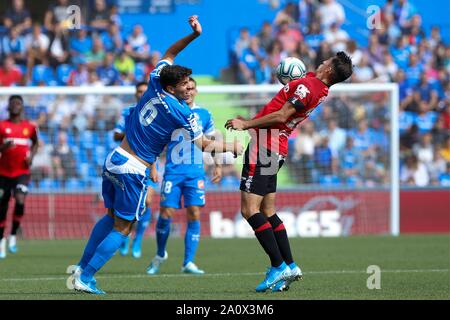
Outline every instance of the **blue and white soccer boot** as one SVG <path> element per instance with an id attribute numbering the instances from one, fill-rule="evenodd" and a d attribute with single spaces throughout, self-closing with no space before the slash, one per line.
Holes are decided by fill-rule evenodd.
<path id="1" fill-rule="evenodd" d="M 66 285 L 69 290 L 74 290 L 73 282 L 75 277 L 80 277 L 81 274 L 83 270 L 82 269 L 79 265 L 69 265 L 66 270 L 66 273 L 70 275 L 66 281 Z M 94 286 L 96 285 L 96 280 L 93 276 L 93 278 L 91 282 L 93 282 Z"/>
<path id="2" fill-rule="evenodd" d="M 188 262 L 186 265 L 181 268 L 181 272 L 191 274 L 204 274 L 205 272 L 205 271 L 200 269 L 192 262 Z"/>
<path id="3" fill-rule="evenodd" d="M 77 276 L 73 278 L 73 286 L 75 290 L 76 291 L 100 295 L 104 294 L 106 293 L 102 290 L 96 287 L 96 283 L 93 281 L 86 283 L 82 281 L 80 276 Z"/>
<path id="4" fill-rule="evenodd" d="M 141 258 L 142 254 L 141 248 L 141 244 L 135 241 L 134 241 L 132 245 L 132 256 L 137 259 Z"/>
<path id="5" fill-rule="evenodd" d="M 120 255 L 125 256 L 128 254 L 129 250 L 129 236 L 125 238 L 125 239 L 122 243 L 119 249 L 119 251 Z"/>
<path id="6" fill-rule="evenodd" d="M 6 238 L 2 238 L 1 240 L 0 238 L 0 259 L 2 259 L 6 258 Z"/>
<path id="7" fill-rule="evenodd" d="M 279 267 L 270 267 L 266 274 L 266 276 L 264 280 L 256 287 L 256 292 L 264 292 L 269 289 L 273 289 L 276 284 L 281 281 L 285 280 L 289 277 L 290 273 L 290 269 L 286 264 L 284 261 Z"/>
<path id="8" fill-rule="evenodd" d="M 10 235 L 8 239 L 8 249 L 10 253 L 17 253 L 17 240 L 15 235 Z"/>
<path id="9" fill-rule="evenodd" d="M 154 275 L 158 273 L 161 264 L 168 259 L 168 254 L 166 250 L 163 258 L 157 255 L 153 258 L 148 268 L 147 269 L 146 273 L 150 275 Z"/>
<path id="10" fill-rule="evenodd" d="M 303 275 L 301 270 L 296 264 L 295 267 L 291 269 L 288 277 L 286 280 L 278 282 L 272 289 L 273 292 L 280 292 L 289 290 L 289 288 L 292 282 L 300 280 L 303 280 Z"/>

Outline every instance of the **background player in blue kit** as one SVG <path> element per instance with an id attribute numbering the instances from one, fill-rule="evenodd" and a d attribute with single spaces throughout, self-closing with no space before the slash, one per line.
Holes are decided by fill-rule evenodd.
<path id="1" fill-rule="evenodd" d="M 146 272 L 152 275 L 158 273 L 160 266 L 168 257 L 166 246 L 170 231 L 171 219 L 176 210 L 181 208 L 181 198 L 183 195 L 184 206 L 186 210 L 188 222 L 185 237 L 185 254 L 181 272 L 197 274 L 205 273 L 197 267 L 194 261 L 200 238 L 200 208 L 205 205 L 205 173 L 202 156 L 202 151 L 190 141 L 184 141 L 183 133 L 180 131 L 173 135 L 172 141 L 168 144 L 166 162 L 161 192 L 160 213 L 156 227 L 157 252 Z M 191 97 L 185 101 L 194 113 L 204 135 L 208 137 L 215 137 L 215 131 L 213 119 L 209 111 L 196 105 L 194 100 L 197 93 L 196 83 L 194 79 L 190 78 L 189 87 L 191 91 Z M 222 176 L 221 165 L 216 162 L 212 181 L 215 183 L 219 182 Z"/>
<path id="2" fill-rule="evenodd" d="M 140 258 L 142 254 L 142 241 L 145 231 L 150 224 L 151 220 L 151 205 L 152 197 L 158 185 L 150 179 L 147 180 L 148 186 L 146 199 L 145 201 L 146 209 L 140 220 L 136 223 L 135 234 L 132 245 L 132 256 L 135 258 Z M 114 129 L 114 140 L 120 142 L 122 141 L 125 136 L 125 125 L 126 117 L 130 115 L 131 110 L 136 105 L 130 105 L 122 110 L 121 116 Z M 135 85 L 136 92 L 135 90 L 136 103 L 138 103 L 140 99 L 147 89 L 148 87 L 146 82 L 140 82 Z M 120 250 L 120 254 L 124 256 L 128 254 L 129 248 L 129 237 L 127 237 L 122 244 Z M 156 166 L 152 166 L 153 170 L 156 170 Z"/>
<path id="3" fill-rule="evenodd" d="M 189 80 L 192 70 L 178 65 L 172 65 L 175 57 L 191 42 L 201 34 L 202 28 L 196 16 L 190 16 L 189 23 L 193 32 L 179 40 L 169 47 L 150 75 L 148 89 L 126 119 L 125 130 L 125 136 L 120 146 L 114 149 L 106 158 L 103 170 L 102 194 L 108 213 L 96 223 L 92 231 L 82 257 L 71 278 L 74 290 L 95 294 L 105 294 L 102 290 L 98 289 L 94 276 L 112 257 L 129 234 L 134 222 L 141 219 L 145 206 L 145 201 L 147 190 L 147 180 L 151 178 L 156 183 L 157 178 L 151 169 L 155 164 L 156 159 L 170 141 L 173 132 L 179 128 L 185 129 L 185 134 L 204 150 L 207 149 L 211 152 L 225 152 L 230 151 L 237 155 L 242 153 L 243 149 L 242 145 L 236 141 L 229 143 L 213 141 L 204 137 L 194 115 L 185 101 L 190 98 Z"/>

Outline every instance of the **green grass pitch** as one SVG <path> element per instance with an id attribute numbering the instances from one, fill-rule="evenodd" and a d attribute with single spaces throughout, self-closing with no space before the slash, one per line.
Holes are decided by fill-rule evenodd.
<path id="1" fill-rule="evenodd" d="M 144 240 L 142 259 L 123 257 L 117 254 L 96 276 L 100 288 L 108 293 L 104 296 L 93 296 L 68 290 L 65 285 L 66 277 L 64 273 L 67 265 L 77 262 L 86 240 L 42 241 L 19 241 L 19 252 L 0 261 L 0 299 L 167 299 L 174 300 L 183 299 L 216 300 L 312 299 L 450 299 L 450 237 L 446 235 L 410 236 L 397 237 L 377 236 L 330 238 L 292 238 L 291 245 L 296 259 L 304 271 L 304 280 L 294 283 L 289 291 L 280 293 L 256 293 L 253 288 L 262 280 L 268 260 L 255 239 L 215 239 L 203 238 L 200 243 L 196 263 L 208 273 L 202 276 L 182 275 L 180 271 L 183 254 L 183 238 L 168 239 L 169 260 L 162 266 L 160 275 L 150 277 L 144 273 L 155 249 L 155 239 Z M 381 268 L 381 289 L 367 289 L 367 267 L 375 264 Z"/>

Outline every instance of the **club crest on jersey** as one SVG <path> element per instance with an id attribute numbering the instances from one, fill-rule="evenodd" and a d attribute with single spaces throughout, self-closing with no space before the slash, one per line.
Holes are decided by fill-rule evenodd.
<path id="1" fill-rule="evenodd" d="M 27 136 L 29 133 L 29 132 L 28 128 L 24 128 L 23 131 L 23 135 Z"/>
<path id="2" fill-rule="evenodd" d="M 6 128 L 5 130 L 6 134 L 10 134 L 12 130 L 10 128 Z"/>
<path id="3" fill-rule="evenodd" d="M 189 120 L 190 125 L 193 131 L 195 132 L 199 130 L 199 128 L 195 115 L 193 116 L 191 116 Z"/>
<path id="4" fill-rule="evenodd" d="M 198 188 L 200 189 L 204 189 L 204 180 L 198 180 Z"/>
<path id="5" fill-rule="evenodd" d="M 302 84 L 298 85 L 294 94 L 300 97 L 300 99 L 304 99 L 306 96 L 306 95 L 310 93 L 309 89 L 306 86 Z"/>

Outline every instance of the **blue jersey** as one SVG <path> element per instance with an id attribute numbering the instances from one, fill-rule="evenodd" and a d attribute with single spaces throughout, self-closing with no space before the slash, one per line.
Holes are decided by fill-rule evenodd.
<path id="1" fill-rule="evenodd" d="M 170 64 L 167 60 L 162 60 L 156 65 L 155 69 L 151 72 L 147 90 L 142 97 L 135 108 L 132 108 L 129 116 L 125 118 L 125 132 L 130 146 L 137 156 L 149 163 L 153 163 L 163 150 L 165 146 L 170 142 L 173 131 L 179 128 L 184 128 L 188 135 L 188 140 L 194 140 L 202 136 L 202 131 L 198 125 L 194 114 L 184 100 L 180 100 L 171 94 L 163 90 L 161 85 L 159 76 L 161 69 Z"/>
<path id="2" fill-rule="evenodd" d="M 176 130 L 172 136 L 172 140 L 168 145 L 165 170 L 165 175 L 173 174 L 195 176 L 204 175 L 203 157 L 202 150 L 199 148 L 192 142 L 186 139 L 186 130 L 180 129 L 181 130 Z M 211 114 L 207 109 L 195 106 L 191 110 L 193 111 L 199 127 L 203 134 L 207 135 L 211 135 L 215 132 L 214 123 Z"/>

